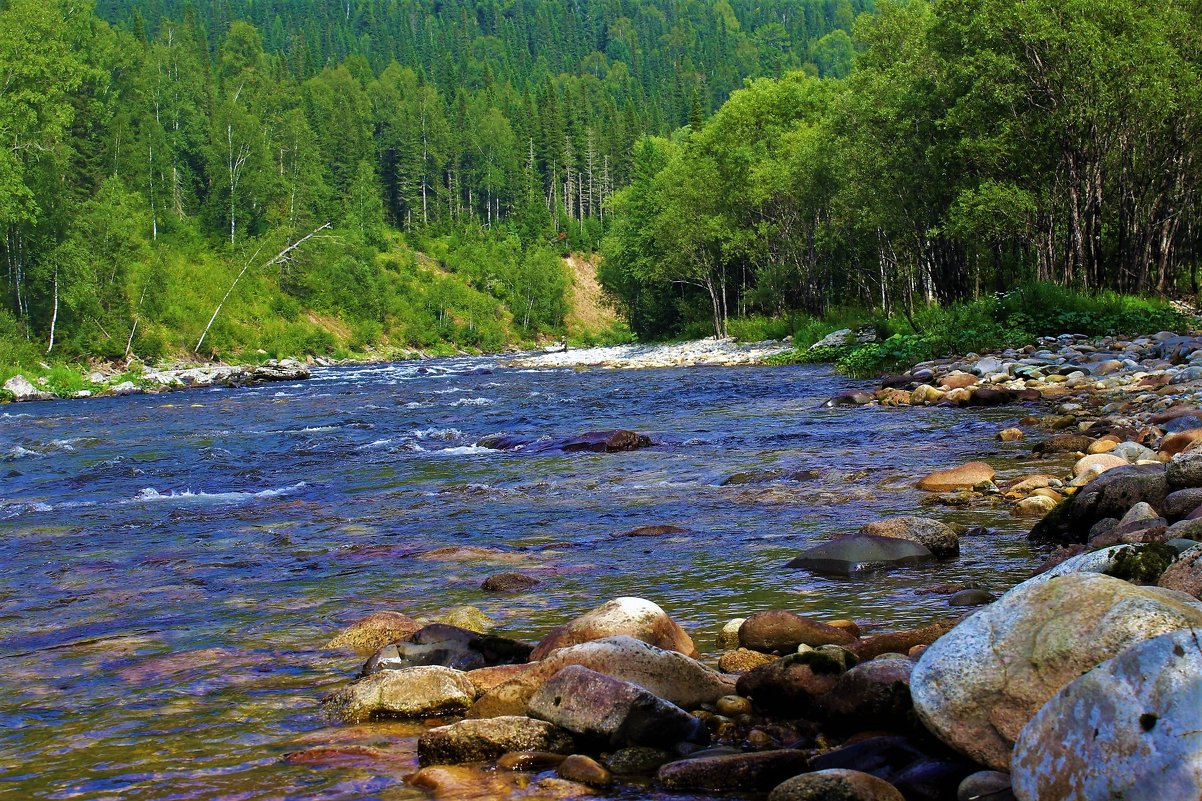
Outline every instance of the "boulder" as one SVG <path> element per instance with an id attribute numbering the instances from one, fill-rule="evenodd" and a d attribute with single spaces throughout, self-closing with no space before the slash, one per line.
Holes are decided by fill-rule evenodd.
<path id="1" fill-rule="evenodd" d="M 349 723 L 357 723 L 379 718 L 402 717 L 423 717 L 441 715 L 455 715 L 465 713 L 476 697 L 475 687 L 463 672 L 440 666 L 425 666 L 396 670 L 385 670 L 357 680 L 323 699 L 323 704 L 327 712 Z"/>
<path id="2" fill-rule="evenodd" d="M 1202 506 L 1202 486 L 1179 489 L 1171 492 L 1166 498 L 1161 508 L 1165 516 L 1172 520 L 1178 520 L 1186 517 Z M 1172 467 L 1172 462 L 1166 469 L 1166 478 Z M 1173 485 L 1171 479 L 1170 489 Z"/>
<path id="3" fill-rule="evenodd" d="M 913 728 L 914 721 L 909 683 L 914 663 L 908 659 L 884 658 L 871 660 L 855 666 L 838 678 L 834 688 L 816 700 L 817 709 L 832 728 L 844 731 L 881 728 L 892 730 Z"/>
<path id="4" fill-rule="evenodd" d="M 1016 801 L 1011 788 L 1012 784 L 1011 775 L 1007 772 L 985 770 L 971 774 L 962 781 L 957 789 L 956 801 Z"/>
<path id="5" fill-rule="evenodd" d="M 1197 629 L 1171 632 L 1140 642 L 1074 680 L 1043 706 L 1022 731 L 1015 746 L 1011 768 L 1015 795 L 1023 801 L 1054 798 L 1075 801 L 1157 801 L 1202 798 L 1202 650 Z"/>
<path id="6" fill-rule="evenodd" d="M 937 520 L 914 516 L 900 516 L 877 521 L 864 525 L 857 533 L 868 535 L 905 540 L 921 544 L 927 548 L 938 558 L 945 558 L 958 555 L 960 551 L 959 538 L 956 531 L 951 527 Z"/>
<path id="7" fill-rule="evenodd" d="M 430 729 L 422 734 L 418 741 L 419 765 L 454 764 L 495 760 L 507 753 L 535 751 L 569 755 L 576 746 L 570 734 L 547 722 L 522 716 L 505 716 L 487 719 L 471 719 Z"/>
<path id="8" fill-rule="evenodd" d="M 787 780 L 776 787 L 768 796 L 768 801 L 906 801 L 900 791 L 886 781 L 860 771 L 841 769 L 831 769 L 802 774 Z"/>
<path id="9" fill-rule="evenodd" d="M 1185 551 L 1178 556 L 1159 577 L 1157 583 L 1160 587 L 1185 593 L 1196 598 L 1202 597 L 1202 545 Z"/>
<path id="10" fill-rule="evenodd" d="M 910 678 L 914 705 L 924 725 L 946 743 L 984 765 L 1005 770 L 1017 734 L 1045 702 L 1071 680 L 1129 646 L 1157 634 L 1202 623 L 1202 605 L 1188 602 L 1184 596 L 1155 588 L 1140 587 L 1100 574 L 1082 573 L 1023 583 L 964 621 L 924 651 Z"/>
<path id="11" fill-rule="evenodd" d="M 1044 495 L 1032 495 L 1017 502 L 1012 509 L 1012 514 L 1017 517 L 1043 518 L 1057 506 L 1057 501 Z"/>
<path id="12" fill-rule="evenodd" d="M 709 739 L 700 721 L 687 712 L 634 684 L 608 676 L 578 665 L 570 665 L 555 674 L 531 697 L 527 709 L 530 716 L 547 721 L 588 741 L 610 746 L 672 746 L 685 741 L 704 742 Z"/>
<path id="13" fill-rule="evenodd" d="M 716 639 L 716 643 L 719 649 L 724 650 L 731 650 L 739 647 L 739 631 L 746 618 L 736 618 L 725 622 L 719 632 Z"/>
<path id="14" fill-rule="evenodd" d="M 1179 454 L 1198 442 L 1202 440 L 1202 428 L 1191 428 L 1170 434 L 1163 439 L 1160 445 L 1160 452 L 1169 456 Z"/>
<path id="15" fill-rule="evenodd" d="M 657 781 L 660 786 L 669 791 L 748 792 L 768 792 L 784 781 L 808 770 L 808 760 L 803 752 L 795 750 L 771 750 L 758 752 L 696 757 L 662 765 L 657 774 Z"/>
<path id="16" fill-rule="evenodd" d="M 401 642 L 392 643 L 377 650 L 362 668 L 361 675 L 365 676 L 383 670 L 396 670 L 423 665 L 439 665 L 465 671 L 493 666 L 528 662 L 531 645 L 501 637 L 481 635 L 471 631 L 447 624 L 428 624 Z"/>
<path id="17" fill-rule="evenodd" d="M 249 378 L 256 382 L 289 381 L 304 380 L 310 378 L 311 373 L 307 366 L 293 359 L 285 359 L 279 360 L 271 359 L 251 369 Z"/>
<path id="18" fill-rule="evenodd" d="M 786 564 L 786 568 L 804 568 L 820 573 L 829 573 L 839 575 L 854 575 L 894 567 L 924 563 L 934 559 L 934 555 L 926 546 L 906 540 L 862 534 L 855 534 L 806 549 L 798 556 Z"/>
<path id="19" fill-rule="evenodd" d="M 785 654 L 797 651 L 799 645 L 818 646 L 829 644 L 849 644 L 857 638 L 845 630 L 785 610 L 775 609 L 754 613 L 740 626 L 738 636 L 742 647 L 760 652 Z"/>
<path id="20" fill-rule="evenodd" d="M 1166 466 L 1166 477 L 1170 491 L 1175 491 L 1190 488 L 1202 488 L 1202 453 L 1190 453 L 1173 456 Z"/>
<path id="21" fill-rule="evenodd" d="M 536 646 L 530 657 L 531 661 L 539 661 L 558 649 L 608 637 L 629 636 L 663 649 L 676 651 L 695 657 L 698 652 L 688 634 L 655 603 L 642 598 L 622 597 L 606 603 L 555 629 Z"/>
<path id="22" fill-rule="evenodd" d="M 1022 441 L 1025 437 L 1024 433 L 1020 428 L 1011 427 L 999 431 L 997 435 L 997 440 L 1004 442 L 1011 442 Z"/>
<path id="23" fill-rule="evenodd" d="M 1121 518 L 1134 504 L 1144 501 L 1157 508 L 1164 502 L 1168 488 L 1165 467 L 1159 464 L 1142 464 L 1114 468 L 1085 485 L 1074 495 L 1060 504 L 1033 528 L 1030 534 L 1030 538 L 1067 544 L 1087 541 L 1091 527 L 1103 518 Z"/>
<path id="24" fill-rule="evenodd" d="M 422 624 L 407 615 L 393 611 L 384 611 L 371 614 L 357 621 L 341 631 L 325 644 L 325 648 L 351 651 L 362 656 L 370 655 L 383 646 L 405 639 L 421 628 Z"/>
<path id="25" fill-rule="evenodd" d="M 569 452 L 585 452 L 608 453 L 631 451 L 647 447 L 652 444 L 649 437 L 629 430 L 611 430 L 586 432 L 575 437 L 556 441 L 553 445 L 553 449 Z"/>
<path id="26" fill-rule="evenodd" d="M 620 636 L 601 639 L 558 650 L 514 678 L 485 693 L 468 712 L 469 717 L 486 717 L 525 714 L 529 700 L 544 683 L 566 666 L 578 664 L 609 676 L 636 684 L 663 699 L 686 709 L 694 709 L 735 691 L 733 680 L 678 652 L 664 650 L 628 636 Z"/>
<path id="27" fill-rule="evenodd" d="M 22 375 L 18 374 L 11 377 L 3 384 L 3 389 L 12 395 L 14 401 L 19 402 L 50 400 L 54 398 L 53 394 L 37 388 Z"/>
<path id="28" fill-rule="evenodd" d="M 995 473 L 994 469 L 984 462 L 971 462 L 960 466 L 934 472 L 920 480 L 918 485 L 921 490 L 932 492 L 944 492 L 962 489 L 971 489 L 977 485 L 987 483 L 993 480 Z"/>
<path id="29" fill-rule="evenodd" d="M 778 716 L 806 717 L 815 709 L 814 700 L 834 689 L 845 669 L 844 663 L 828 654 L 811 650 L 786 656 L 741 675 L 737 682 L 738 695 L 750 698 L 757 709 Z"/>

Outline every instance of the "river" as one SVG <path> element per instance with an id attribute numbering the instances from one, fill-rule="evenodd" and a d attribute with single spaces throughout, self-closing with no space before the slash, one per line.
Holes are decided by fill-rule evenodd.
<path id="1" fill-rule="evenodd" d="M 918 511 L 917 476 L 952 463 L 984 457 L 1005 476 L 1034 471 L 1026 446 L 994 442 L 993 434 L 1022 410 L 821 407 L 833 394 L 866 387 L 819 367 L 665 369 L 640 371 L 515 370 L 481 358 L 319 369 L 302 383 L 0 407 L 0 671 L 0 793 L 46 799 L 327 799 L 424 797 L 399 782 L 412 769 L 402 748 L 394 766 L 284 763 L 282 755 L 322 743 L 384 739 L 412 731 L 402 724 L 348 732 L 321 718 L 318 698 L 351 678 L 361 660 L 321 647 L 341 627 L 372 611 L 394 609 L 416 615 L 470 603 L 492 616 L 504 634 L 534 640 L 549 628 L 616 596 L 637 595 L 655 600 L 690 631 L 705 655 L 715 656 L 714 636 L 723 621 L 773 606 L 880 627 L 922 624 L 947 612 L 946 597 L 919 592 L 935 583 L 975 581 L 999 590 L 1023 578 L 1034 564 L 1021 523 L 998 511 L 933 511 L 941 519 L 988 525 L 991 533 L 965 538 L 960 559 L 851 581 L 782 568 L 800 549 L 888 514 Z M 630 454 L 488 452 L 474 444 L 490 433 L 561 436 L 625 427 L 651 435 L 656 445 Z M 478 588 L 486 575 L 518 569 L 543 581 L 526 595 L 489 597 Z M 429 549 L 456 545 L 489 547 L 496 552 L 473 560 L 422 558 Z M 623 538 L 622 532 L 653 523 L 678 525 L 688 533 L 661 538 Z M 733 474 L 774 469 L 803 478 L 759 474 L 755 483 L 722 485 Z"/>

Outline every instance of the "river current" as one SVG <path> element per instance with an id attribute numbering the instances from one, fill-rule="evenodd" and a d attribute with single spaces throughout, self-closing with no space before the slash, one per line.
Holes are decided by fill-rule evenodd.
<path id="1" fill-rule="evenodd" d="M 1001 590 L 1026 576 L 1034 563 L 1021 523 L 998 511 L 927 511 L 941 519 L 989 526 L 989 533 L 966 537 L 960 559 L 854 580 L 826 578 L 782 567 L 798 551 L 888 514 L 922 513 L 914 480 L 933 469 L 984 456 L 1005 476 L 1035 471 L 1024 446 L 994 442 L 993 434 L 1022 410 L 822 407 L 829 396 L 866 386 L 817 367 L 693 368 L 634 371 L 515 370 L 481 358 L 319 369 L 303 383 L 0 407 L 0 796 L 54 799 L 336 799 L 425 797 L 400 781 L 412 768 L 413 723 L 341 728 L 322 718 L 317 699 L 351 678 L 362 660 L 321 647 L 337 630 L 370 612 L 391 609 L 421 616 L 466 603 L 486 612 L 505 635 L 536 640 L 551 627 L 616 596 L 637 595 L 656 601 L 689 630 L 705 656 L 717 656 L 713 638 L 723 621 L 772 606 L 879 627 L 920 625 L 948 613 L 946 596 L 921 592 L 937 584 L 966 581 Z M 474 444 L 484 435 L 566 436 L 616 427 L 650 434 L 654 447 L 619 454 L 494 452 Z M 387 756 L 367 761 L 283 759 L 285 754 L 345 743 L 378 745 Z M 543 582 L 528 593 L 495 597 L 479 590 L 486 576 L 515 569 Z M 653 538 L 620 536 L 637 526 L 681 526 L 687 533 Z M 488 548 L 457 553 L 427 554 L 450 545 Z M 723 483 L 739 473 L 752 483 Z"/>

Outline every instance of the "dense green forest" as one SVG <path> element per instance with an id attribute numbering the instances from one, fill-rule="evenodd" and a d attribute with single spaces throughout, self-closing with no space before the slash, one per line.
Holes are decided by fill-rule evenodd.
<path id="1" fill-rule="evenodd" d="M 46 358 L 298 355 L 398 348 L 495 350 L 548 335 L 623 336 L 622 331 L 566 331 L 573 278 L 562 257 L 601 250 L 601 279 L 637 336 L 727 333 L 728 320 L 756 316 L 792 321 L 850 306 L 915 320 L 915 312 L 1038 281 L 1081 289 L 1149 293 L 1197 292 L 1202 27 L 1199 0 L 1153 4 L 1147 0 L 908 0 L 715 0 L 494 1 L 286 0 L 0 0 L 0 241 L 5 279 L 0 335 L 8 364 Z"/>
<path id="2" fill-rule="evenodd" d="M 851 26 L 863 0 L 780 2 L 491 2 L 103 2 L 96 6 L 62 0 L 0 1 L 0 133 L 9 146 L 0 152 L 0 217 L 6 282 L 0 337 L 27 362 L 42 354 L 156 357 L 194 350 L 206 356 L 321 353 L 383 344 L 427 348 L 446 344 L 492 350 L 543 334 L 563 334 L 569 277 L 560 256 L 597 249 L 614 192 L 629 181 L 635 140 L 700 122 L 747 75 L 783 74 L 794 67 L 829 76 L 847 75 L 852 66 Z"/>
<path id="3" fill-rule="evenodd" d="M 728 318 L 743 314 L 827 313 L 832 305 L 855 305 L 912 318 L 916 307 L 952 303 L 1034 282 L 1138 294 L 1198 291 L 1200 170 L 1202 158 L 1202 8 L 1196 0 L 1157 2 L 1146 0 L 913 0 L 883 3 L 856 21 L 856 67 L 845 80 L 823 80 L 804 72 L 755 81 L 739 91 L 697 130 L 640 140 L 635 149 L 632 183 L 615 196 L 603 279 L 616 291 L 637 333 L 654 335 L 709 318 L 709 331 L 725 332 Z"/>

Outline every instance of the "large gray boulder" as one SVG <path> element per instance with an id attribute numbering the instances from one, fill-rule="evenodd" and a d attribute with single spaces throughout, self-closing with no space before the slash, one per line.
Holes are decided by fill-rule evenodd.
<path id="1" fill-rule="evenodd" d="M 1022 801 L 1040 801 L 1054 798 L 1060 801 L 1159 801 L 1202 798 L 1202 630 L 1188 629 L 1169 633 L 1138 643 L 1069 684 L 1044 705 L 1021 732 L 1013 753 L 1012 774 L 1014 793 Z"/>
<path id="2" fill-rule="evenodd" d="M 527 710 L 530 716 L 547 721 L 587 740 L 611 746 L 635 745 L 650 746 L 673 746 L 684 741 L 708 741 L 702 722 L 687 712 L 634 684 L 602 674 L 579 665 L 567 666 L 544 684 L 530 699 Z"/>
<path id="3" fill-rule="evenodd" d="M 3 385 L 3 389 L 12 395 L 15 402 L 22 402 L 44 400 L 50 400 L 54 398 L 53 394 L 37 388 L 22 375 L 18 374 L 8 379 Z"/>
<path id="4" fill-rule="evenodd" d="M 1022 728 L 1053 695 L 1078 676 L 1134 644 L 1166 632 L 1202 625 L 1202 606 L 1183 594 L 1152 587 L 1142 587 L 1100 574 L 1076 573 L 1020 585 L 967 619 L 926 649 L 910 677 L 914 706 L 922 722 L 944 742 L 982 764 L 1004 771 L 1009 764 L 1011 749 Z"/>

